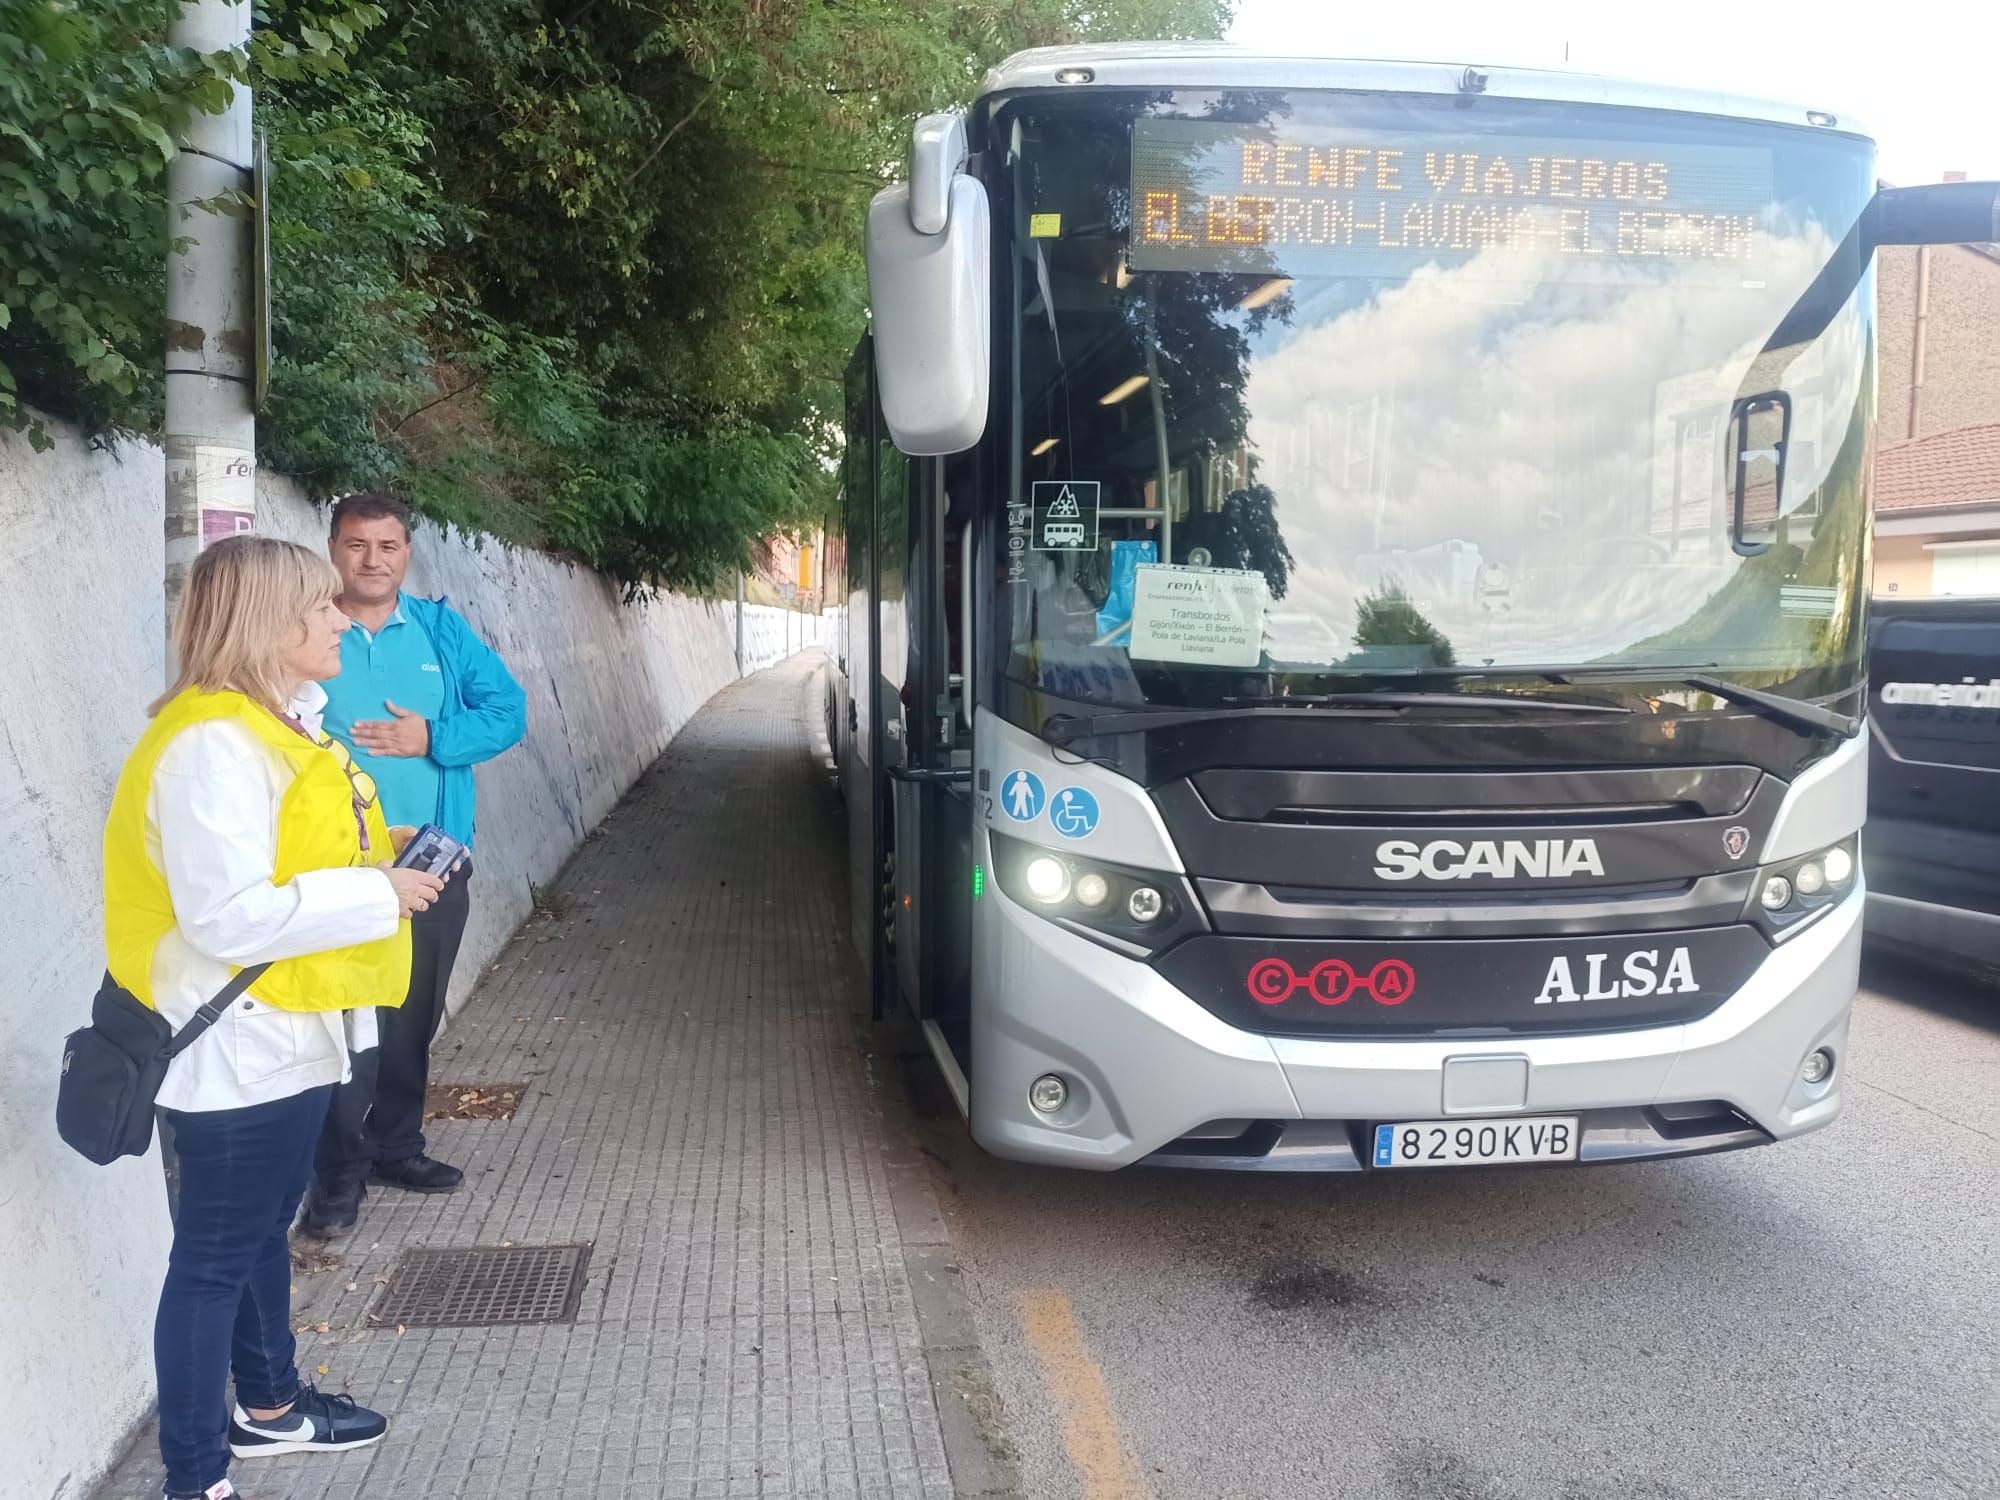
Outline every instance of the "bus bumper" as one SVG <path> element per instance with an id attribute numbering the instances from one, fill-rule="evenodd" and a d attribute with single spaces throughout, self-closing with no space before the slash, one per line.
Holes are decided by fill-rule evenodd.
<path id="1" fill-rule="evenodd" d="M 1634 1031 L 1441 1040 L 1307 1039 L 1263 1036 L 1228 1025 L 1147 967 L 1055 925 L 993 891 L 976 909 L 973 1030 L 972 1132 L 983 1148 L 1002 1157 L 1103 1170 L 1139 1163 L 1274 1170 L 1365 1170 L 1367 1129 L 1376 1122 L 1579 1115 L 1583 1162 L 1691 1154 L 1788 1138 L 1829 1124 L 1841 1109 L 1849 1015 L 1858 980 L 1864 891 L 1857 890 L 1779 946 L 1731 999 L 1699 1021 Z M 1055 1114 L 1041 1114 L 1027 1100 L 1033 1080 L 1050 1072 L 1065 1080 L 1069 1097 Z M 1805 1057 L 1821 1047 L 1836 1058 L 1832 1077 L 1812 1086 L 1800 1076 Z M 1519 1085 L 1462 1089 L 1464 1079 L 1497 1075 Z"/>

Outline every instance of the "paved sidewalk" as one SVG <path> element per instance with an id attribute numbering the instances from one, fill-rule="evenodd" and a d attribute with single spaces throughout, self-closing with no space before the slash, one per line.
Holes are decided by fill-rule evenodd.
<path id="1" fill-rule="evenodd" d="M 392 1415 L 389 1438 L 370 1451 L 238 1463 L 234 1478 L 251 1500 L 477 1500 L 848 1496 L 935 1499 L 954 1494 L 925 1348 L 942 1277 L 950 1259 L 914 1148 L 883 1121 L 856 1038 L 857 1006 L 833 797 L 814 745 L 818 657 L 799 658 L 725 690 L 688 727 L 582 850 L 438 1045 L 435 1082 L 529 1085 L 513 1120 L 434 1122 L 433 1152 L 467 1169 L 467 1186 L 443 1199 L 374 1190 L 337 1266 L 299 1271 L 295 1308 L 305 1375 Z M 593 1245 L 583 1301 L 572 1326 L 371 1329 L 365 1312 L 404 1248 L 571 1244 Z M 148 1431 L 99 1498 L 157 1496 L 160 1471 Z"/>

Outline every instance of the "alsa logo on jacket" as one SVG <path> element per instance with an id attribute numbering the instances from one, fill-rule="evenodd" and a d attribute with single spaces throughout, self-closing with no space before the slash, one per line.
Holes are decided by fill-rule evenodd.
<path id="1" fill-rule="evenodd" d="M 1694 978 L 1688 948 L 1679 946 L 1670 951 L 1662 972 L 1660 949 L 1636 950 L 1625 955 L 1618 972 L 1606 973 L 1611 956 L 1601 952 L 1581 956 L 1581 975 L 1568 956 L 1557 956 L 1552 960 L 1541 991 L 1533 998 L 1536 1005 L 1694 993 L 1700 989 Z"/>
<path id="2" fill-rule="evenodd" d="M 1537 840 L 1474 841 L 1466 845 L 1452 840 L 1437 840 L 1421 845 L 1408 839 L 1382 842 L 1375 851 L 1375 874 L 1387 880 L 1407 880 L 1421 877 L 1432 880 L 1462 880 L 1476 877 L 1554 879 L 1583 874 L 1602 876 L 1605 871 L 1594 840 L 1541 839 Z"/>

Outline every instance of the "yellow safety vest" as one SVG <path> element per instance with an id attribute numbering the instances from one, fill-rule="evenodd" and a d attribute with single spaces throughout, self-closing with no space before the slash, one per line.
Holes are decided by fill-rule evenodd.
<path id="1" fill-rule="evenodd" d="M 150 1007 L 155 1006 L 150 974 L 157 943 L 177 925 L 166 878 L 147 853 L 147 812 L 155 767 L 173 737 L 195 724 L 222 718 L 237 722 L 283 758 L 294 774 L 279 807 L 274 882 L 282 886 L 305 871 L 366 865 L 390 858 L 392 845 L 378 803 L 365 810 L 370 849 L 363 852 L 354 812 L 352 787 L 334 751 L 312 742 L 244 694 L 187 689 L 161 708 L 127 760 L 118 783 L 104 837 L 105 910 L 108 969 L 118 983 Z M 412 972 L 410 924 L 403 920 L 392 937 L 275 962 L 250 988 L 249 993 L 278 1009 L 301 1012 L 402 1005 Z"/>

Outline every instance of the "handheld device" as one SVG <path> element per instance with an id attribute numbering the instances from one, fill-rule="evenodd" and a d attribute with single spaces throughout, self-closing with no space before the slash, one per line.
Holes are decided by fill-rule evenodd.
<path id="1" fill-rule="evenodd" d="M 466 852 L 465 847 L 434 824 L 425 824 L 414 835 L 394 862 L 396 867 L 417 869 L 433 875 L 444 876 L 461 860 Z"/>

